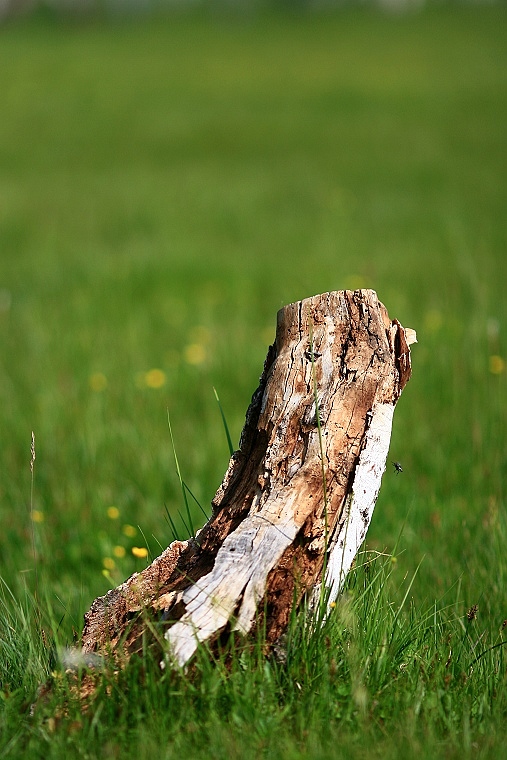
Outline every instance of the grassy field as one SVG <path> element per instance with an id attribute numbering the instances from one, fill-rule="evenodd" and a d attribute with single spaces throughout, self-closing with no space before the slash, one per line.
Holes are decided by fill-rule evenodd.
<path id="1" fill-rule="evenodd" d="M 507 14 L 502 7 L 447 8 L 399 17 L 349 9 L 335 15 L 251 17 L 172 17 L 132 23 L 27 23 L 0 27 L 0 555 L 0 754 L 4 757 L 163 758 L 500 757 L 507 738 L 507 593 L 506 547 L 507 399 Z M 212 387 L 217 388 L 235 443 L 282 305 L 322 291 L 372 286 L 393 316 L 418 333 L 412 378 L 396 410 L 390 458 L 402 462 L 403 475 L 387 469 L 364 553 L 335 614 L 321 633 L 312 636 L 295 623 L 286 664 L 238 649 L 231 670 L 200 655 L 193 677 L 159 672 L 151 662 L 138 662 L 103 692 L 85 717 L 71 700 L 65 712 L 65 679 L 57 678 L 54 696 L 30 715 L 36 687 L 55 668 L 48 645 L 35 634 L 38 621 L 61 642 L 70 642 L 92 600 L 145 564 L 173 539 L 166 507 L 184 538 L 188 534 L 167 420 L 168 409 L 183 477 L 206 511 L 228 463 L 228 447 Z M 201 524 L 205 517 L 196 505 L 191 520 Z"/>

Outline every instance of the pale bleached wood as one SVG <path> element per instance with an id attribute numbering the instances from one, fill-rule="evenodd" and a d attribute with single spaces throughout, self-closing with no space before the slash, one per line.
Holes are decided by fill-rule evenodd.
<path id="1" fill-rule="evenodd" d="M 390 318 L 373 290 L 328 292 L 285 307 L 278 314 L 276 342 L 269 350 L 260 383 L 248 411 L 241 440 L 213 502 L 213 516 L 193 540 L 173 543 L 151 566 L 95 602 L 86 617 L 82 648 L 86 652 L 113 651 L 118 658 L 137 649 L 141 636 L 149 635 L 150 627 L 144 624 L 146 610 L 156 614 L 166 641 L 165 660 L 183 666 L 189 661 L 201 641 L 213 640 L 230 628 L 248 636 L 262 619 L 268 643 L 274 643 L 285 630 L 293 604 L 299 605 L 304 595 L 334 601 L 367 530 L 385 469 L 395 405 L 411 371 L 409 343 L 416 337 Z M 328 592 L 319 594 L 323 582 Z"/>

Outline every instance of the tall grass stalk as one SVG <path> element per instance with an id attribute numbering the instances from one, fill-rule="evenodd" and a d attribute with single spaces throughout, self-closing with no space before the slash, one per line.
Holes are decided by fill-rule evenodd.
<path id="1" fill-rule="evenodd" d="M 31 530 L 32 553 L 34 576 L 34 590 L 35 612 L 36 620 L 38 624 L 38 628 L 41 629 L 41 616 L 40 607 L 39 584 L 38 557 L 36 542 L 35 520 L 34 507 L 34 469 L 36 457 L 35 440 L 35 435 L 33 430 L 31 434 L 30 459 L 30 515 L 29 515 Z"/>

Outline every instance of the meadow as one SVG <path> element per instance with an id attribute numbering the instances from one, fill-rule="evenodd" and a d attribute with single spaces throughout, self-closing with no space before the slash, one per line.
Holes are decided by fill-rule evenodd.
<path id="1" fill-rule="evenodd" d="M 0 29 L 0 752 L 6 758 L 282 757 L 287 758 L 500 757 L 507 738 L 507 528 L 505 484 L 507 473 L 507 60 L 505 7 L 447 6 L 401 15 L 348 7 L 339 12 L 258 14 L 198 13 L 123 21 L 98 19 L 79 22 L 48 17 L 3 25 Z M 146 657 L 103 685 L 92 710 L 82 716 L 54 657 L 54 644 L 70 644 L 91 602 L 153 559 L 174 538 L 201 524 L 228 463 L 229 450 L 214 392 L 216 388 L 235 445 L 282 305 L 323 291 L 373 287 L 393 318 L 417 331 L 412 377 L 396 409 L 389 462 L 367 540 L 344 595 L 322 631 L 312 633 L 295 620 L 285 663 L 239 647 L 231 665 L 200 652 L 193 674 L 163 673 Z M 191 526 L 185 512 L 168 424 L 168 412 L 182 476 L 201 506 L 192 500 Z M 54 673 L 54 691 L 30 714 L 37 687 Z M 396 475 L 391 460 L 401 462 L 404 473 Z"/>

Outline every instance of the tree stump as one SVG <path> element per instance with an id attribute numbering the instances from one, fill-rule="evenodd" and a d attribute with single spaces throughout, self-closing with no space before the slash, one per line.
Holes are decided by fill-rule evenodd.
<path id="1" fill-rule="evenodd" d="M 300 605 L 304 597 L 314 604 L 322 596 L 329 605 L 336 598 L 368 529 L 387 459 L 394 407 L 411 373 L 409 344 L 415 341 L 415 333 L 392 320 L 372 289 L 325 293 L 284 307 L 278 314 L 276 342 L 269 348 L 259 386 L 250 404 L 240 442 L 212 504 L 212 516 L 196 536 L 184 541 L 174 541 L 151 565 L 93 603 L 86 616 L 82 641 L 83 655 L 112 653 L 120 661 L 140 649 L 142 636 L 152 637 L 154 619 L 165 637 L 166 661 L 185 666 L 201 641 L 213 641 L 233 630 L 250 635 L 261 617 L 268 644 L 276 642 L 287 627 L 293 605 Z"/>

